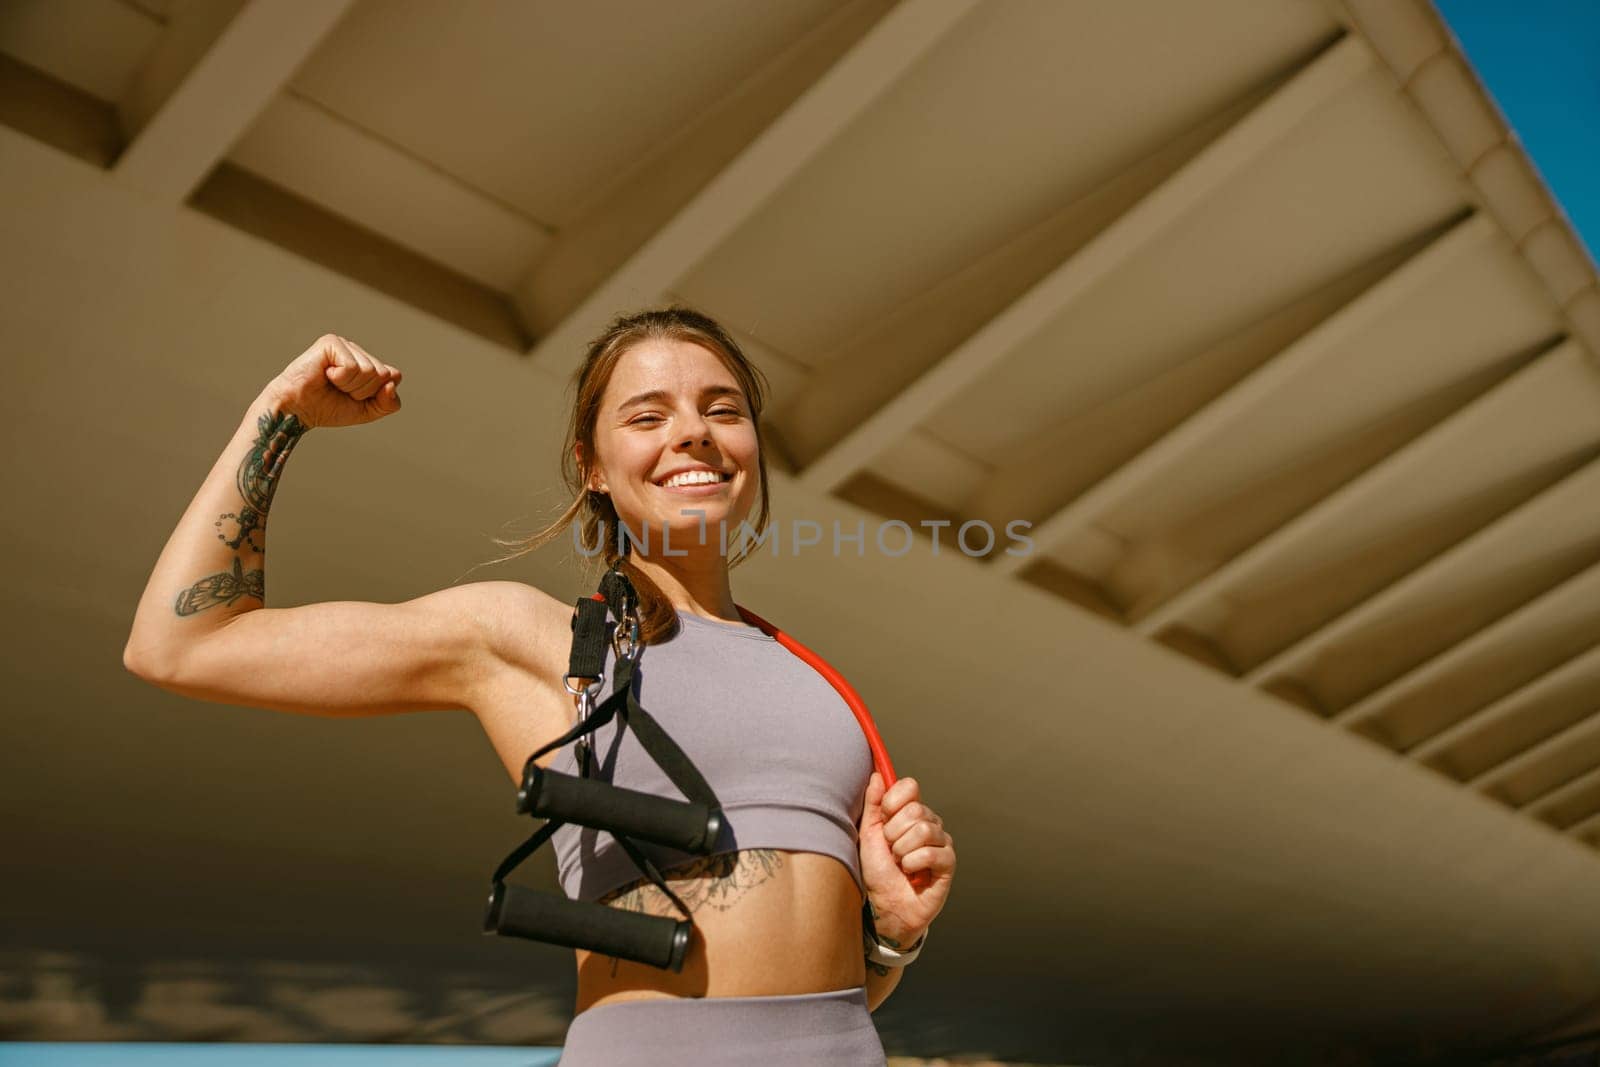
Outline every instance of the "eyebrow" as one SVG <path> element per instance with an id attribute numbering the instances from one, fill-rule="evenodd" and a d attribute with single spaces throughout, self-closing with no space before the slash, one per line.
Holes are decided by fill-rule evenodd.
<path id="1" fill-rule="evenodd" d="M 671 394 L 663 390 L 652 390 L 633 396 L 619 405 L 619 411 L 641 403 L 669 399 Z M 743 394 L 741 390 L 735 387 L 724 385 L 712 385 L 704 388 L 701 393 L 702 399 L 712 396 L 731 396 L 743 400 Z"/>

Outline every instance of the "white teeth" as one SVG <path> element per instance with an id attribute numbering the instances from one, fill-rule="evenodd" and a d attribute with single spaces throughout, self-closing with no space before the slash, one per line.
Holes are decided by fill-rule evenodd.
<path id="1" fill-rule="evenodd" d="M 711 471 L 693 471 L 677 474 L 661 484 L 665 487 L 672 487 L 688 485 L 717 483 L 723 481 L 723 477 L 719 472 Z"/>

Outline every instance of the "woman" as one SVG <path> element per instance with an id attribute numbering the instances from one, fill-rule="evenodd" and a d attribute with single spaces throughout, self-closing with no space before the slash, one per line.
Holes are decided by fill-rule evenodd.
<path id="1" fill-rule="evenodd" d="M 622 567 L 641 599 L 640 701 L 682 745 L 723 799 L 737 847 L 677 863 L 662 873 L 694 915 L 694 938 L 681 973 L 577 950 L 578 994 L 563 1065 L 651 1063 L 883 1064 L 883 1052 L 869 1014 L 900 981 L 897 953 L 912 956 L 947 899 L 955 865 L 954 843 L 909 776 L 885 791 L 852 716 L 825 681 L 740 617 L 731 592 L 727 551 L 760 496 L 759 535 L 769 515 L 761 431 L 762 379 L 727 332 L 705 315 L 677 306 L 618 318 L 591 345 L 580 371 L 563 467 L 575 500 L 557 522 L 524 544 L 530 551 L 579 520 L 584 550 Z M 496 581 L 453 587 L 395 605 L 335 601 L 281 609 L 264 608 L 264 526 L 282 470 L 300 437 L 311 428 L 362 424 L 398 411 L 401 373 L 346 339 L 327 334 L 291 363 L 259 396 L 166 545 L 141 600 L 124 658 L 129 670 L 166 689 L 203 699 L 311 714 L 358 715 L 449 708 L 473 711 L 515 783 L 529 754 L 564 733 L 575 720 L 574 698 L 565 686 L 572 606 L 520 582 Z M 554 842 L 567 894 L 661 915 L 679 914 L 656 886 L 626 870 L 595 833 L 567 826 Z M 596 733 L 594 755 L 621 786 L 644 765 Z M 869 904 L 880 948 L 862 953 L 862 898 Z M 571 771 L 571 745 L 538 761 Z M 269 658 L 294 670 L 251 669 Z M 714 752 L 699 736 L 731 739 Z"/>

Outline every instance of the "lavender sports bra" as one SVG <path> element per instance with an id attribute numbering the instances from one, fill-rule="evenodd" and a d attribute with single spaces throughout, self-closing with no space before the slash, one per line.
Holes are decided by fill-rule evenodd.
<path id="1" fill-rule="evenodd" d="M 645 648 L 635 670 L 636 697 L 693 761 L 722 802 L 725 825 L 711 853 L 760 848 L 815 852 L 837 858 L 862 889 L 857 830 L 872 762 L 869 746 L 851 709 L 823 676 L 756 627 L 706 619 L 679 611 L 677 633 Z M 644 877 L 608 832 L 568 823 L 551 834 L 560 884 L 568 898 L 592 901 L 621 886 Z M 590 734 L 596 759 L 592 775 L 615 785 L 685 799 L 628 730 L 619 735 L 614 719 Z M 637 844 L 662 869 L 695 858 L 694 854 L 640 840 Z M 551 769 L 577 774 L 573 742 L 560 748 Z M 612 692 L 612 650 L 607 643 L 601 700 Z"/>

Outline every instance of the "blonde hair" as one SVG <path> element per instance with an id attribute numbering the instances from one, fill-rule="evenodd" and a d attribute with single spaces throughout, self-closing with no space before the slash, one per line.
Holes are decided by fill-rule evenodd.
<path id="1" fill-rule="evenodd" d="M 525 538 L 495 541 L 516 550 L 492 562 L 505 562 L 544 546 L 576 520 L 584 546 L 600 546 L 600 551 L 586 559 L 603 564 L 602 570 L 618 562 L 638 593 L 641 638 L 646 644 L 674 631 L 676 623 L 675 611 L 660 590 L 634 563 L 628 537 L 618 537 L 620 521 L 609 495 L 587 488 L 596 451 L 594 437 L 603 395 L 620 358 L 641 343 L 654 340 L 676 340 L 697 344 L 716 355 L 734 376 L 748 401 L 758 444 L 759 506 L 752 532 L 758 539 L 770 522 L 766 449 L 760 420 L 767 396 L 767 380 L 723 327 L 707 315 L 686 306 L 674 305 L 616 317 L 588 346 L 586 357 L 572 379 L 575 395 L 562 454 L 562 476 L 573 498 L 560 516 L 543 529 Z M 749 544 L 728 562 L 731 569 L 749 556 Z M 574 445 L 581 445 L 583 460 L 579 462 Z"/>

